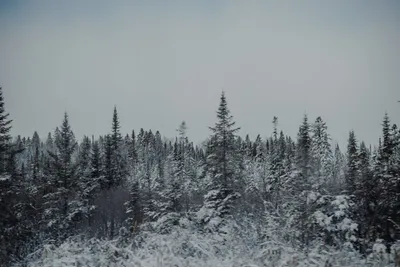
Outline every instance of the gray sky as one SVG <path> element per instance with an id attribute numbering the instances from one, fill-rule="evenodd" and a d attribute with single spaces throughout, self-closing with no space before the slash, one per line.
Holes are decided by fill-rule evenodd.
<path id="1" fill-rule="evenodd" d="M 208 127 L 213 125 L 222 87 L 226 91 L 228 103 L 242 134 L 269 136 L 272 131 L 272 116 L 279 116 L 280 128 L 294 137 L 306 112 L 312 122 L 319 114 L 326 121 L 332 138 L 344 146 L 350 129 L 354 129 L 358 137 L 369 143 L 376 143 L 381 131 L 381 121 L 386 110 L 394 123 L 400 124 L 400 55 L 400 1 L 392 1 L 219 1 L 76 1 L 7 1 L 0 1 L 0 81 L 6 100 L 6 107 L 14 120 L 12 133 L 30 137 L 36 129 L 42 138 L 61 123 L 64 111 L 68 111 L 74 132 L 79 139 L 85 134 L 105 134 L 110 130 L 113 106 L 117 104 L 123 133 L 142 128 L 161 131 L 164 136 L 173 137 L 180 122 L 186 120 L 189 127 L 188 136 L 197 143 L 209 135 Z"/>

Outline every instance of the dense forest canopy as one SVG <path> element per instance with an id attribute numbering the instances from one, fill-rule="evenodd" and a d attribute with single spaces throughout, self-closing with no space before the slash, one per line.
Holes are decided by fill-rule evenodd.
<path id="1" fill-rule="evenodd" d="M 296 137 L 287 136 L 280 128 L 278 117 L 272 117 L 273 133 L 260 133 L 253 141 L 247 136 L 237 136 L 238 129 L 223 92 L 221 96 L 215 125 L 210 128 L 210 134 L 202 145 L 196 145 L 187 138 L 188 127 L 185 121 L 179 125 L 176 137 L 172 140 L 164 138 L 160 132 L 153 129 L 136 129 L 126 135 L 121 134 L 117 106 L 110 115 L 110 133 L 98 137 L 86 136 L 81 140 L 76 140 L 67 112 L 56 130 L 44 137 L 35 132 L 26 137 L 10 135 L 12 123 L 6 110 L 3 95 L 0 90 L 0 266 L 29 264 L 28 255 L 35 266 L 45 265 L 33 252 L 44 246 L 61 247 L 69 242 L 83 250 L 87 240 L 118 240 L 122 244 L 145 239 L 148 235 L 157 234 L 158 238 L 171 237 L 186 245 L 176 230 L 198 239 L 213 234 L 224 238 L 209 241 L 231 249 L 235 241 L 229 242 L 227 236 L 234 233 L 245 241 L 250 251 L 279 251 L 279 255 L 294 253 L 305 256 L 283 266 L 313 266 L 311 259 L 317 251 L 345 251 L 351 261 L 374 263 L 387 264 L 395 260 L 397 242 L 400 238 L 400 131 L 386 113 L 382 119 L 382 136 L 373 147 L 357 139 L 355 131 L 350 131 L 347 146 L 340 148 L 338 144 L 332 144 L 327 125 L 321 117 L 311 119 L 304 115 Z M 278 262 L 281 258 L 262 253 L 252 259 L 256 262 Z M 325 259 L 324 266 L 349 266 L 332 256 Z M 198 256 L 194 247 L 184 249 L 180 247 L 192 261 Z M 111 261 L 118 265 L 119 259 L 128 253 L 115 250 Z M 140 255 L 143 244 L 131 249 L 134 255 Z M 79 236 L 81 241 L 70 241 Z"/>

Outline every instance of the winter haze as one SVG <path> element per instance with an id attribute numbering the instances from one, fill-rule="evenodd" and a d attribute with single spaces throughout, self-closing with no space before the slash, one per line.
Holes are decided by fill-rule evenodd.
<path id="1" fill-rule="evenodd" d="M 198 143 L 209 134 L 208 126 L 213 124 L 221 90 L 225 90 L 231 111 L 242 130 L 241 134 L 269 136 L 272 131 L 272 116 L 278 116 L 280 128 L 294 137 L 305 113 L 309 114 L 310 122 L 320 115 L 326 121 L 332 138 L 345 147 L 349 129 L 354 129 L 358 138 L 374 145 L 381 132 L 380 124 L 386 110 L 394 123 L 400 122 L 400 77 L 398 73 L 400 66 L 400 4 L 395 1 L 306 1 L 301 4 L 292 1 L 190 1 L 145 1 L 49 1 L 0 1 L 0 81 L 7 102 L 5 106 L 13 118 L 13 135 L 31 136 L 36 129 L 42 138 L 62 122 L 64 110 L 69 113 L 71 124 L 78 140 L 85 134 L 104 134 L 109 131 L 114 103 L 118 109 L 124 134 L 141 128 L 159 130 L 164 136 L 173 137 L 180 122 L 186 120 L 189 127 L 188 136 Z"/>

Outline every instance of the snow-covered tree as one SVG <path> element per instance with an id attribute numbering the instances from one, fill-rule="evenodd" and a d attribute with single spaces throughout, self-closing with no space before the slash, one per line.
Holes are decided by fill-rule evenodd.
<path id="1" fill-rule="evenodd" d="M 357 180 L 358 166 L 357 162 L 358 150 L 357 141 L 355 136 L 354 131 L 350 131 L 349 136 L 347 150 L 347 157 L 346 180 L 346 187 L 348 194 L 354 194 L 354 193 L 356 189 L 355 185 Z"/>
<path id="2" fill-rule="evenodd" d="M 312 131 L 312 142 L 311 151 L 313 158 L 314 173 L 316 177 L 316 183 L 320 186 L 325 183 L 326 183 L 328 179 L 332 177 L 333 167 L 333 154 L 331 149 L 330 140 L 329 136 L 328 136 L 326 123 L 323 121 L 321 117 L 317 117 L 316 121 L 312 126 L 311 133 Z"/>
<path id="3" fill-rule="evenodd" d="M 229 109 L 228 108 L 225 93 L 222 92 L 220 103 L 217 113 L 218 120 L 214 127 L 210 127 L 212 134 L 210 141 L 209 154 L 207 160 L 207 169 L 211 179 L 208 189 L 209 189 L 208 193 L 204 196 L 204 209 L 208 210 L 207 215 L 202 218 L 205 223 L 209 222 L 215 217 L 223 218 L 224 217 L 231 214 L 235 199 L 239 198 L 239 194 L 234 190 L 235 186 L 237 165 L 236 164 L 237 160 L 235 140 L 237 131 L 241 128 L 235 127 L 235 123 Z"/>
<path id="4" fill-rule="evenodd" d="M 78 184 L 77 173 L 77 165 L 73 157 L 77 146 L 74 134 L 69 123 L 68 116 L 66 112 L 61 126 L 61 130 L 56 131 L 55 136 L 55 152 L 48 151 L 50 158 L 50 175 L 48 179 L 45 195 L 43 197 L 45 201 L 44 221 L 47 227 L 53 236 L 61 239 L 67 236 L 73 228 L 74 224 L 80 219 L 80 203 L 76 201 L 76 192 Z"/>

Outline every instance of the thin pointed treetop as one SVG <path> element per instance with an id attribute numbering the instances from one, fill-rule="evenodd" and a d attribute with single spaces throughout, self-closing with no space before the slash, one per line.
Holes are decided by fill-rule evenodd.
<path id="1" fill-rule="evenodd" d="M 10 143 L 12 138 L 11 137 L 10 133 L 12 120 L 8 120 L 9 113 L 6 113 L 4 105 L 4 99 L 2 91 L 2 89 L 0 86 L 0 174 L 4 172 L 7 164 L 7 154 L 9 153 Z"/>
<path id="2" fill-rule="evenodd" d="M 273 136 L 275 141 L 279 138 L 277 137 L 278 135 L 277 129 L 278 123 L 278 117 L 274 116 L 273 119 L 272 124 L 273 122 Z"/>
<path id="3" fill-rule="evenodd" d="M 0 138 L 1 148 L 3 145 L 3 143 L 6 143 L 10 141 L 11 140 L 11 136 L 9 134 L 10 131 L 12 126 L 11 127 L 12 120 L 8 119 L 9 113 L 6 113 L 5 108 L 4 99 L 2 89 L 0 86 Z"/>
<path id="4" fill-rule="evenodd" d="M 178 129 L 177 128 L 178 134 L 181 140 L 184 140 L 186 137 L 186 133 L 188 128 L 186 122 L 187 121 L 182 121 Z"/>
<path id="5" fill-rule="evenodd" d="M 69 118 L 67 113 L 65 111 L 64 116 L 64 117 L 60 130 L 57 126 L 56 130 L 56 134 L 55 144 L 59 151 L 65 158 L 64 160 L 69 160 L 77 145 L 74 134 L 69 123 Z"/>
<path id="6" fill-rule="evenodd" d="M 113 135 L 117 134 L 117 133 L 119 134 L 120 125 L 118 117 L 117 109 L 115 105 L 114 107 L 113 116 L 112 125 L 112 129 Z"/>
<path id="7" fill-rule="evenodd" d="M 229 158 L 234 158 L 235 150 L 235 140 L 236 136 L 235 133 L 241 128 L 234 128 L 235 123 L 232 116 L 227 106 L 227 103 L 224 92 L 223 92 L 221 96 L 220 103 L 219 107 L 217 111 L 217 116 L 218 120 L 215 124 L 215 127 L 209 127 L 213 134 L 210 138 L 210 142 L 212 153 L 212 155 L 210 155 L 211 161 L 209 161 L 209 166 L 212 166 L 213 172 L 214 175 L 219 174 L 223 179 L 227 179 L 233 172 L 227 170 L 227 163 L 231 164 L 234 162 L 229 162 Z"/>
<path id="8" fill-rule="evenodd" d="M 114 106 L 113 116 L 112 123 L 112 133 L 111 135 L 112 139 L 112 143 L 114 150 L 117 150 L 119 147 L 120 142 L 122 141 L 122 137 L 120 131 L 120 124 L 119 120 L 116 106 Z"/>
<path id="9" fill-rule="evenodd" d="M 215 127 L 209 127 L 211 131 L 215 133 L 216 132 L 220 130 L 221 131 L 225 131 L 229 129 L 233 133 L 241 129 L 239 128 L 231 129 L 235 124 L 234 120 L 233 122 L 233 117 L 230 113 L 230 111 L 227 105 L 226 97 L 225 96 L 225 92 L 223 91 L 221 95 L 219 109 L 218 107 L 217 113 L 217 117 L 219 120 L 215 125 Z"/>
<path id="10" fill-rule="evenodd" d="M 385 112 L 385 113 L 382 125 L 382 133 L 383 137 L 382 144 L 382 158 L 386 163 L 388 162 L 390 157 L 393 153 L 393 149 L 394 149 L 392 142 L 393 141 L 392 137 L 392 133 L 391 129 L 390 120 L 387 112 Z"/>

